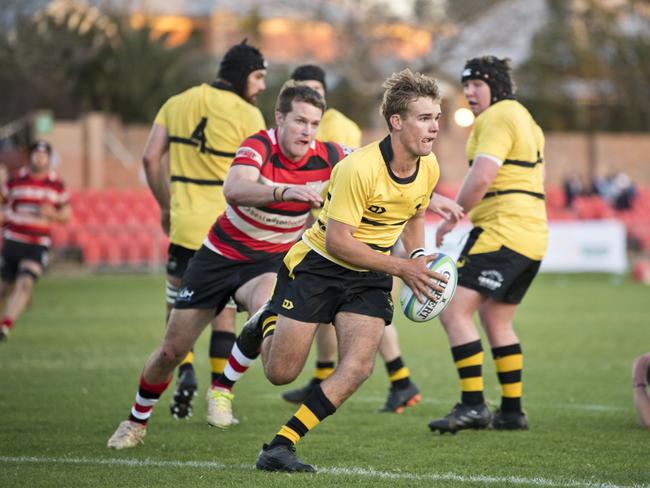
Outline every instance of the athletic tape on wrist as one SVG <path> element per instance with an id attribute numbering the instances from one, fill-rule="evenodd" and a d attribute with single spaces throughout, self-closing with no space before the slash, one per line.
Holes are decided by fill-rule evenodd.
<path id="1" fill-rule="evenodd" d="M 424 249 L 422 248 L 417 248 L 410 253 L 409 258 L 409 259 L 413 259 L 417 258 L 426 254 Z"/>

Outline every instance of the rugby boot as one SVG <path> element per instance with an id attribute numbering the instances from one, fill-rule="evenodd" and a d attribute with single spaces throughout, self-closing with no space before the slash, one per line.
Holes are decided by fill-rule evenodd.
<path id="1" fill-rule="evenodd" d="M 527 416 L 524 412 L 505 412 L 497 409 L 493 417 L 491 425 L 492 428 L 498 430 L 528 430 L 529 428 Z"/>
<path id="2" fill-rule="evenodd" d="M 413 406 L 421 400 L 421 395 L 416 385 L 411 381 L 406 388 L 400 389 L 393 386 L 389 389 L 388 397 L 386 403 L 378 412 L 389 412 L 402 413 L 406 407 L 410 407 Z"/>
<path id="3" fill-rule="evenodd" d="M 192 406 L 192 402 L 197 393 L 197 382 L 193 368 L 188 368 L 178 378 L 176 389 L 170 404 L 170 411 L 173 417 L 177 419 L 191 418 L 193 409 Z"/>
<path id="4" fill-rule="evenodd" d="M 119 450 L 126 448 L 134 447 L 139 444 L 143 443 L 143 439 L 146 433 L 146 426 L 137 422 L 126 420 L 121 422 L 115 432 L 110 438 L 107 443 L 107 447 Z"/>
<path id="5" fill-rule="evenodd" d="M 10 328 L 4 325 L 0 327 L 0 343 L 2 342 L 6 342 L 8 339 L 10 335 Z"/>
<path id="6" fill-rule="evenodd" d="M 295 452 L 295 446 L 290 446 L 282 444 L 272 447 L 264 444 L 258 456 L 256 463 L 256 468 L 260 470 L 290 472 L 314 472 L 316 471 L 312 465 L 302 463 L 297 456 Z"/>
<path id="7" fill-rule="evenodd" d="M 250 358 L 256 357 L 260 349 L 263 339 L 262 332 L 263 334 L 262 324 L 263 320 L 269 316 L 270 303 L 268 300 L 260 309 L 248 319 L 242 328 L 239 337 L 238 345 L 242 353 L 246 356 Z"/>
<path id="8" fill-rule="evenodd" d="M 460 430 L 473 428 L 474 429 L 483 429 L 489 426 L 492 419 L 492 415 L 486 404 L 470 405 L 462 403 L 457 403 L 452 409 L 450 413 L 442 418 L 431 421 L 428 425 L 432 432 L 438 431 L 442 434 L 449 432 L 453 434 Z"/>
<path id="9" fill-rule="evenodd" d="M 223 388 L 213 387 L 208 390 L 206 395 L 208 406 L 207 421 L 209 425 L 224 429 L 239 424 L 239 420 L 234 417 L 232 409 L 232 401 L 235 395 Z"/>
<path id="10" fill-rule="evenodd" d="M 282 394 L 282 398 L 286 401 L 295 404 L 302 404 L 309 396 L 317 385 L 319 383 L 314 383 L 311 381 L 302 387 L 292 390 L 287 391 Z"/>

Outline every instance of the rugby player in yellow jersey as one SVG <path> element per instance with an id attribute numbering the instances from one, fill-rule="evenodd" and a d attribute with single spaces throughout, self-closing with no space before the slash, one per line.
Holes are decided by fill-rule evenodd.
<path id="1" fill-rule="evenodd" d="M 144 167 L 149 186 L 160 207 L 162 228 L 170 235 L 169 256 L 167 266 L 167 310 L 168 314 L 174 304 L 182 278 L 190 259 L 199 248 L 216 217 L 226 209 L 226 202 L 222 190 L 223 181 L 238 147 L 247 137 L 266 127 L 260 110 L 255 106 L 256 98 L 265 88 L 266 62 L 259 50 L 244 41 L 230 48 L 221 61 L 216 80 L 211 84 L 206 83 L 189 89 L 167 100 L 156 116 L 143 156 Z M 210 346 L 210 358 L 213 377 L 221 374 L 235 339 L 235 304 L 224 309 L 214 320 Z M 179 368 L 179 380 L 170 408 L 175 418 L 190 417 L 192 412 L 192 400 L 197 388 L 192 362 L 194 355 L 190 352 Z M 163 156 L 169 152 L 169 170 L 164 167 Z"/>
<path id="2" fill-rule="evenodd" d="M 495 429 L 523 430 L 528 428 L 528 419 L 521 407 L 523 355 L 519 340 L 513 329 L 513 320 L 517 307 L 537 273 L 547 245 L 547 223 L 544 196 L 544 135 L 526 108 L 515 99 L 510 60 L 487 56 L 468 60 L 462 73 L 464 95 L 476 119 L 467 143 L 467 154 L 471 166 L 455 200 L 467 211 L 474 227 L 458 260 L 458 286 L 453 300 L 440 317 L 450 342 L 452 355 L 460 377 L 461 400 L 446 417 L 429 422 L 430 430 L 451 433 L 467 428 L 485 428 L 491 424 Z M 483 351 L 479 334 L 473 322 L 473 314 L 477 311 L 491 347 L 501 388 L 501 405 L 493 416 L 484 402 L 482 369 Z M 454 223 L 444 221 L 437 230 L 437 245 L 441 244 L 444 235 L 454 227 Z"/>
<path id="3" fill-rule="evenodd" d="M 412 406 L 421 399 L 420 391 L 410 377 L 410 372 L 404 363 L 399 346 L 396 328 L 391 324 L 386 327 L 379 351 L 383 358 L 390 382 L 388 398 L 380 411 L 401 413 L 406 406 Z M 300 388 L 290 390 L 282 394 L 282 398 L 292 403 L 300 404 L 306 400 L 315 386 L 328 377 L 334 370 L 337 353 L 335 329 L 330 324 L 319 327 L 316 337 L 317 354 L 316 365 L 313 375 L 307 384 Z M 318 140 L 336 142 L 350 148 L 357 148 L 361 146 L 361 131 L 357 124 L 335 109 L 330 107 L 325 112 L 316 136 Z M 303 82 L 326 98 L 327 88 L 325 71 L 319 66 L 306 64 L 298 66 L 291 75 L 291 79 Z"/>
<path id="4" fill-rule="evenodd" d="M 408 253 L 424 246 L 424 212 L 439 177 L 439 167 L 431 146 L 438 133 L 440 112 L 439 91 L 434 79 L 406 70 L 391 76 L 384 84 L 385 91 L 381 110 L 389 129 L 389 135 L 352 153 L 334 168 L 327 198 L 317 220 L 285 257 L 271 302 L 270 312 L 278 315 L 277 323 L 263 321 L 263 311 L 250 319 L 240 335 L 261 344 L 265 375 L 274 385 L 286 384 L 294 380 L 303 368 L 319 324 L 333 323 L 336 331 L 340 361 L 334 372 L 315 388 L 293 417 L 280 430 L 270 444 L 263 446 L 256 463 L 258 469 L 277 471 L 314 471 L 313 466 L 301 463 L 294 452 L 297 441 L 338 408 L 370 376 L 385 326 L 392 322 L 393 308 L 391 297 L 392 275 L 400 277 L 422 300 L 439 289 L 432 280 L 440 277 L 425 266 L 435 255 L 407 259 L 390 256 L 390 250 L 400 236 Z"/>

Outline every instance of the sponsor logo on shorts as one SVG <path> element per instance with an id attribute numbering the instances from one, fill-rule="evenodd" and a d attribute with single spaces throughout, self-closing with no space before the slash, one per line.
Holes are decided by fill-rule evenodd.
<path id="1" fill-rule="evenodd" d="M 282 308 L 289 310 L 293 309 L 294 307 L 294 305 L 292 301 L 287 299 L 284 299 L 282 304 Z"/>
<path id="2" fill-rule="evenodd" d="M 179 302 L 190 302 L 195 292 L 186 287 L 183 287 L 178 293 L 176 300 Z"/>
<path id="3" fill-rule="evenodd" d="M 368 208 L 368 210 L 371 212 L 377 214 L 382 214 L 386 212 L 386 208 L 380 206 L 374 205 L 373 205 Z"/>
<path id="4" fill-rule="evenodd" d="M 484 270 L 478 278 L 478 283 L 482 286 L 486 288 L 491 290 L 495 290 L 501 287 L 504 280 L 503 275 L 499 271 L 495 270 Z"/>

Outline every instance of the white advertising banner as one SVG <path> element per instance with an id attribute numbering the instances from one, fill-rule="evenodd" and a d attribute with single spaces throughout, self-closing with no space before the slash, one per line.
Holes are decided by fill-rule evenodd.
<path id="1" fill-rule="evenodd" d="M 540 269 L 541 272 L 601 272 L 621 274 L 627 270 L 626 237 L 626 231 L 622 222 L 614 220 L 554 222 L 549 224 L 549 243 L 547 252 Z M 456 259 L 461 251 L 471 227 L 469 223 L 461 223 L 451 232 L 447 235 L 440 251 L 451 256 Z M 426 222 L 426 249 L 431 250 L 436 250 L 435 241 L 436 222 Z"/>

